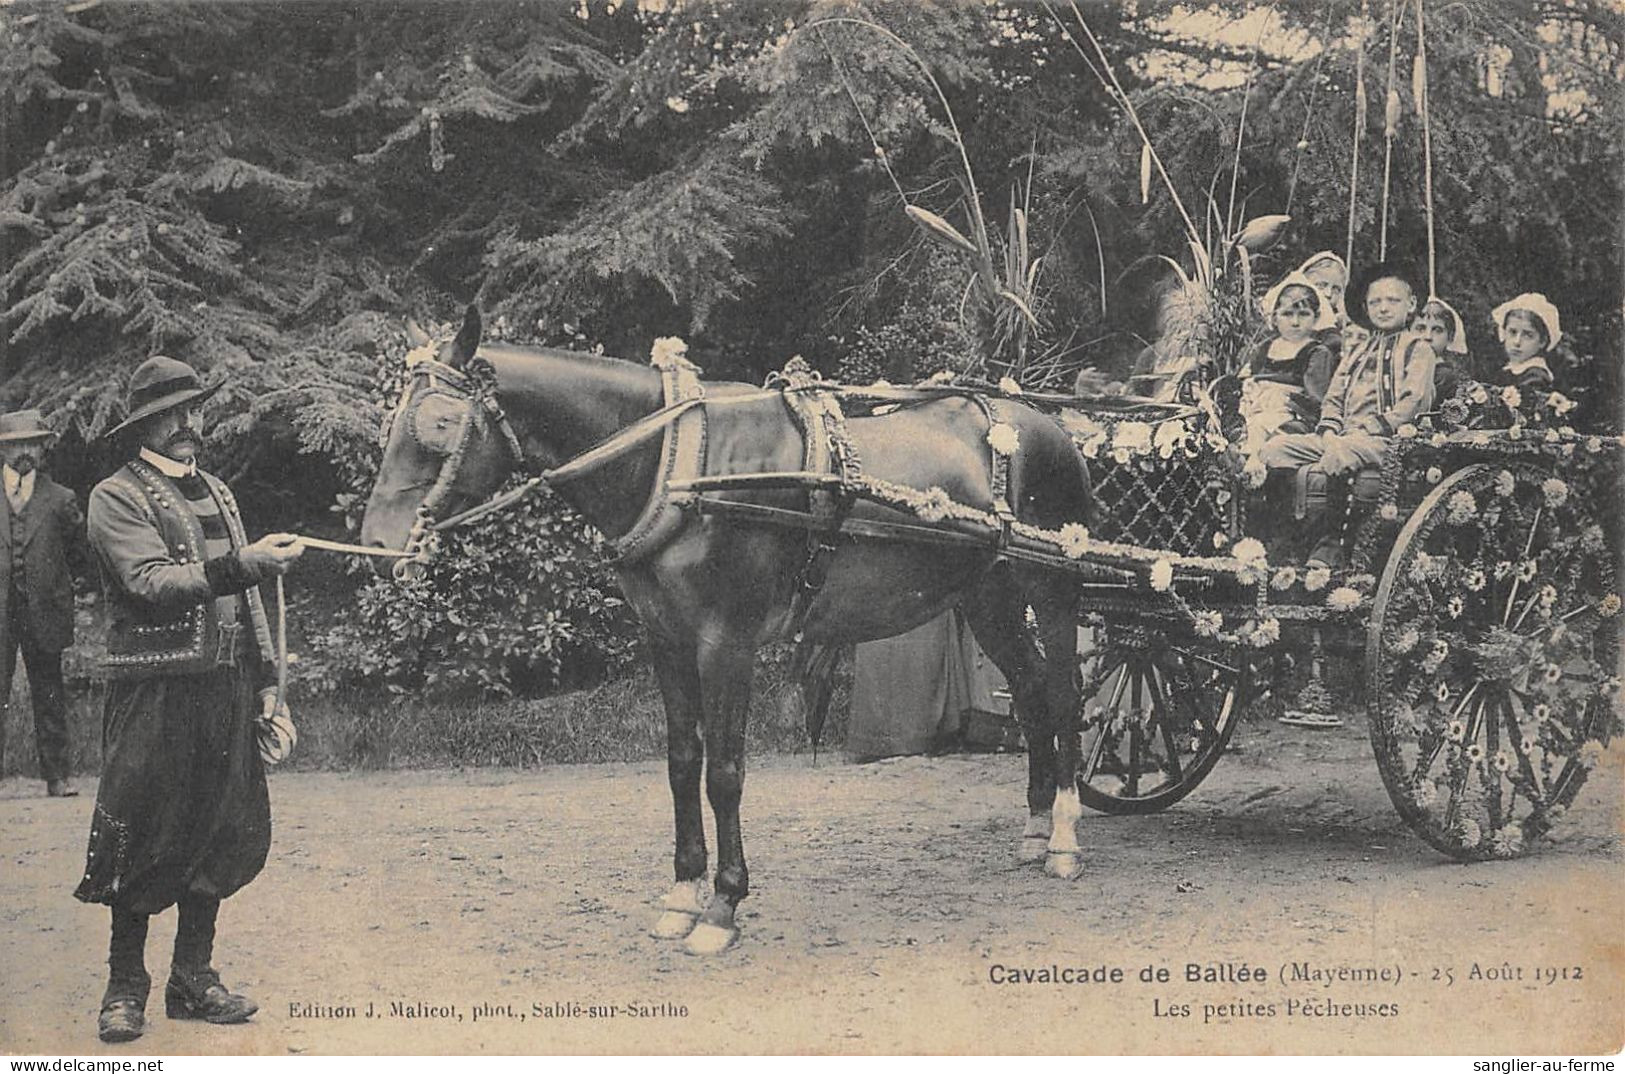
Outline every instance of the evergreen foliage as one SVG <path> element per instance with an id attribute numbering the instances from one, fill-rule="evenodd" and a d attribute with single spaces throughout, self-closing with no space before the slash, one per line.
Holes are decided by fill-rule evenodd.
<path id="1" fill-rule="evenodd" d="M 370 482 L 406 313 L 426 320 L 478 299 L 499 336 L 549 343 L 600 340 L 610 353 L 643 356 L 654 336 L 684 335 L 709 374 L 755 380 L 799 352 L 821 369 L 909 376 L 986 358 L 1018 323 L 961 301 L 970 265 L 934 245 L 901 213 L 906 200 L 967 231 L 972 217 L 942 91 L 964 144 L 998 259 L 1014 248 L 1005 215 L 1019 183 L 1034 276 L 1024 350 L 1055 386 L 1082 363 L 1107 365 L 1140 347 L 1142 266 L 1151 255 L 1187 256 L 1183 228 L 1164 190 L 1139 191 L 1139 138 L 1081 55 L 1071 6 L 934 0 L 493 0 L 379 5 L 352 0 L 215 3 L 21 0 L 0 14 L 0 406 L 39 405 L 68 436 L 61 470 L 92 477 L 112 459 L 94 438 L 121 418 L 127 371 L 159 350 L 231 379 L 218 398 L 212 465 L 243 487 L 251 526 L 337 530 Z M 1503 297 L 1529 288 L 1553 295 L 1580 354 L 1620 354 L 1621 75 L 1625 75 L 1625 14 L 1607 0 L 1461 0 L 1426 6 L 1440 291 L 1462 310 L 1481 361 L 1498 353 L 1486 312 Z M 1381 0 L 1143 2 L 1080 5 L 1189 206 L 1215 208 L 1197 224 L 1225 235 L 1244 218 L 1289 211 L 1293 230 L 1254 273 L 1271 278 L 1307 252 L 1345 246 L 1358 48 L 1368 97 L 1355 206 L 1356 260 L 1376 255 L 1391 4 Z M 1416 261 L 1424 252 L 1421 158 L 1413 84 L 1414 5 L 1401 5 L 1389 248 Z M 1594 419 L 1617 408 L 1617 361 L 1586 374 L 1614 395 L 1592 407 Z M 547 548 L 586 550 L 551 516 Z M 1230 198 L 1237 122 L 1245 102 L 1248 117 Z"/>

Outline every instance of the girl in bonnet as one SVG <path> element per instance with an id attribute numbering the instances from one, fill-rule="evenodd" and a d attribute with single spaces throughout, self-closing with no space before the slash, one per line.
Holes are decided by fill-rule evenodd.
<path id="1" fill-rule="evenodd" d="M 1428 340 L 1438 360 L 1434 373 L 1435 401 L 1441 402 L 1454 396 L 1459 385 L 1475 378 L 1467 345 L 1464 324 L 1459 314 L 1452 305 L 1442 298 L 1432 295 L 1416 314 L 1412 328 Z"/>
<path id="2" fill-rule="evenodd" d="M 1314 334 L 1335 324 L 1335 313 L 1323 294 L 1301 273 L 1290 274 L 1265 293 L 1261 304 L 1274 330 L 1273 336 L 1255 344 L 1244 354 L 1240 376 L 1244 379 L 1239 410 L 1247 425 L 1242 451 L 1250 456 L 1269 438 L 1282 431 L 1308 432 L 1314 425 L 1336 362 L 1331 352 Z"/>
<path id="3" fill-rule="evenodd" d="M 1524 397 L 1552 392 L 1554 378 L 1548 359 L 1562 337 L 1558 309 L 1541 293 L 1523 293 L 1497 307 L 1491 312 L 1506 359 L 1497 379 L 1499 383 L 1515 386 Z"/>

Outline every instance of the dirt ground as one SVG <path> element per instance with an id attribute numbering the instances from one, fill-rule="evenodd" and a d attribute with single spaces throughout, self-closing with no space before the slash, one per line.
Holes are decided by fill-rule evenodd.
<path id="1" fill-rule="evenodd" d="M 540 769 L 276 775 L 271 783 L 277 832 L 266 872 L 224 907 L 216 962 L 229 982 L 262 1002 L 260 1015 L 239 1028 L 167 1021 L 155 993 L 144 1039 L 112 1050 L 93 1037 L 105 955 L 106 910 L 73 901 L 94 796 L 48 801 L 33 780 L 0 783 L 0 967 L 0 1052 L 93 1054 L 709 1052 L 1327 1052 L 1580 1053 L 1618 1050 L 1624 1037 L 1620 748 L 1586 789 L 1557 842 L 1519 861 L 1463 867 L 1443 859 L 1403 828 L 1385 797 L 1360 725 L 1320 733 L 1252 723 L 1202 789 L 1168 813 L 1141 818 L 1084 817 L 1079 832 L 1090 864 L 1080 880 L 1062 883 L 1013 862 L 1026 769 L 1019 754 L 908 758 L 865 765 L 758 758 L 746 784 L 746 833 L 753 883 L 737 948 L 708 960 L 644 935 L 669 878 L 670 814 L 663 765 L 649 763 Z M 161 982 L 174 923 L 169 913 L 154 922 L 148 967 Z M 1042 980 L 1054 966 L 1070 983 Z"/>

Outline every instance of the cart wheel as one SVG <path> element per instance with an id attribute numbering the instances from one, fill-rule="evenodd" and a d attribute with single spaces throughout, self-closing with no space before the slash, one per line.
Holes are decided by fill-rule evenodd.
<path id="1" fill-rule="evenodd" d="M 1077 780 L 1082 801 L 1095 810 L 1113 814 L 1145 814 L 1167 809 L 1195 788 L 1216 764 L 1231 735 L 1244 698 L 1242 655 L 1224 647 L 1176 643 L 1147 631 L 1115 629 L 1080 663 L 1082 704 L 1083 768 Z"/>
<path id="2" fill-rule="evenodd" d="M 1451 474 L 1425 498 L 1399 534 L 1377 589 L 1368 628 L 1366 654 L 1370 735 L 1388 795 L 1405 821 L 1432 846 L 1463 861 L 1515 856 L 1547 832 L 1577 794 L 1601 747 L 1618 728 L 1618 596 L 1614 588 L 1613 553 L 1589 506 L 1548 471 L 1529 464 L 1477 464 Z"/>

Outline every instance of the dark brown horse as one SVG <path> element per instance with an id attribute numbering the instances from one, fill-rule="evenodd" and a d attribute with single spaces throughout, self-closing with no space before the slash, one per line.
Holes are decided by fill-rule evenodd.
<path id="1" fill-rule="evenodd" d="M 909 630 L 959 603 L 984 649 L 1009 679 L 1029 747 L 1028 822 L 1019 845 L 1025 860 L 1046 857 L 1050 873 L 1071 878 L 1080 866 L 1074 826 L 1081 810 L 1074 779 L 1079 766 L 1074 575 L 1000 557 L 992 544 L 925 544 L 841 534 L 814 596 L 801 586 L 810 546 L 806 529 L 710 515 L 689 507 L 675 508 L 617 564 L 620 584 L 645 625 L 667 715 L 669 779 L 675 816 L 675 881 L 653 933 L 686 940 L 694 953 L 719 952 L 736 939 L 735 910 L 749 889 L 740 818 L 745 729 L 756 649 L 795 633 L 807 643 L 833 644 L 882 638 Z M 641 421 L 654 433 L 703 411 L 701 474 L 803 471 L 805 442 L 781 395 L 738 384 L 706 383 L 703 401 L 672 421 L 661 371 L 623 361 L 555 350 L 480 343 L 481 319 L 471 306 L 456 337 L 434 342 L 409 325 L 416 360 L 399 406 L 388 420 L 386 449 L 361 530 L 365 543 L 395 549 L 420 549 L 433 524 L 494 494 L 514 470 L 557 467 Z M 846 441 L 864 474 L 916 490 L 944 490 L 955 503 L 990 510 L 997 500 L 989 453 L 989 412 L 972 398 L 928 397 L 888 413 L 845 420 Z M 1021 521 L 1052 529 L 1088 517 L 1091 497 L 1084 462 L 1068 436 L 1049 417 L 1018 403 L 1001 400 L 998 421 L 1014 429 L 1005 500 Z M 646 523 L 668 492 L 672 454 L 653 434 L 550 478 L 557 492 L 613 540 Z M 730 502 L 806 512 L 811 498 L 803 487 L 718 493 Z M 716 826 L 715 898 L 702 891 L 708 858 L 700 798 L 701 767 Z M 920 523 L 911 514 L 859 499 L 847 516 L 856 523 Z"/>

